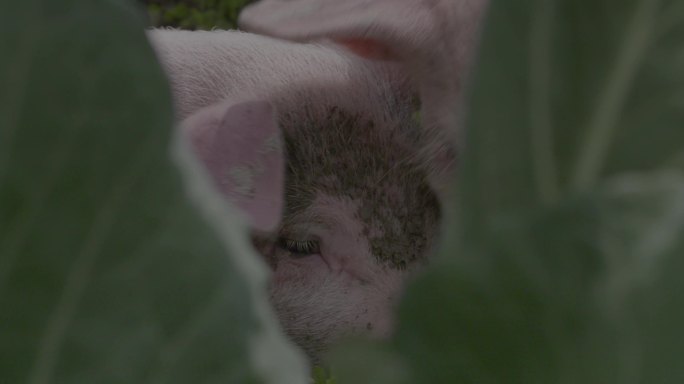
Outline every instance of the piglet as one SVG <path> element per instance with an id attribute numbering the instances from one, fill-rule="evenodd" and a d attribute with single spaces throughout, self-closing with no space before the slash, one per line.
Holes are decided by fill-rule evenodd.
<path id="1" fill-rule="evenodd" d="M 332 343 L 352 333 L 386 338 L 393 328 L 393 308 L 407 279 L 425 263 L 440 228 L 440 194 L 447 180 L 443 174 L 453 166 L 455 111 L 460 96 L 462 77 L 457 72 L 468 63 L 467 49 L 442 36 L 447 32 L 431 23 L 442 19 L 408 1 L 378 2 L 378 8 L 355 8 L 356 0 L 341 2 L 321 2 L 320 14 L 308 12 L 310 19 L 333 17 L 313 34 L 304 31 L 301 39 L 331 37 L 363 58 L 328 42 L 298 44 L 235 31 L 194 32 L 167 30 L 150 31 L 149 36 L 170 79 L 179 121 L 219 190 L 246 213 L 254 230 L 253 244 L 273 270 L 269 296 L 285 332 L 317 363 Z M 281 28 L 307 29 L 307 20 L 279 6 L 264 22 L 259 4 L 241 19 L 249 26 L 266 33 L 272 18 L 284 17 Z M 422 97 L 422 128 L 415 118 L 415 91 Z M 451 52 L 434 52 L 422 44 L 435 44 Z M 423 67 L 422 60 L 435 59 L 434 72 Z M 327 26 L 351 33 L 328 34 Z M 370 61 L 362 57 L 389 58 L 394 61 Z M 451 72 L 442 66 L 457 59 Z M 383 6 L 400 8 L 384 15 Z M 280 137 L 282 150 L 275 143 Z"/>

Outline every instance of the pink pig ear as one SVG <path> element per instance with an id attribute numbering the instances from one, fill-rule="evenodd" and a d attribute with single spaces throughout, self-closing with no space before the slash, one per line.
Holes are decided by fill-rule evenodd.
<path id="1" fill-rule="evenodd" d="M 329 38 L 338 43 L 345 46 L 355 53 L 366 58 L 399 60 L 403 54 L 412 49 L 407 44 L 414 40 L 410 38 L 411 31 L 402 24 L 408 6 L 417 11 L 413 16 L 423 20 L 415 25 L 422 29 L 424 25 L 430 27 L 429 15 L 410 1 L 402 0 L 385 1 L 381 0 L 298 0 L 292 1 L 264 0 L 248 7 L 240 14 L 240 26 L 246 30 L 293 40 L 303 41 Z"/>
<path id="2" fill-rule="evenodd" d="M 273 107 L 266 101 L 249 101 L 247 102 L 222 102 L 196 112 L 183 122 L 183 126 L 199 159 L 207 169 L 217 188 L 249 218 L 253 230 L 272 231 L 279 222 L 283 207 L 284 191 L 284 155 L 282 149 L 280 133 L 276 121 Z"/>
<path id="3" fill-rule="evenodd" d="M 240 15 L 239 24 L 245 30 L 297 41 L 306 41 L 328 38 L 345 46 L 361 56 L 382 59 L 394 59 L 407 61 L 424 60 L 434 55 L 439 56 L 445 54 L 456 60 L 463 50 L 462 46 L 470 40 L 488 0 L 291 0 L 262 0 L 245 9 Z"/>
<path id="4" fill-rule="evenodd" d="M 359 56 L 374 59 L 390 59 L 402 62 L 417 88 L 421 103 L 421 124 L 428 142 L 423 152 L 424 161 L 435 169 L 434 184 L 446 184 L 463 141 L 460 130 L 463 88 L 479 35 L 481 20 L 489 0 L 262 0 L 244 9 L 240 16 L 239 24 L 245 30 L 296 41 L 307 41 L 328 39 L 344 46 Z"/>
<path id="5" fill-rule="evenodd" d="M 255 32 L 301 41 L 329 38 L 347 47 L 363 57 L 385 59 L 398 59 L 418 47 L 426 38 L 430 38 L 435 34 L 431 10 L 419 1 L 403 0 L 298 0 L 291 1 L 272 0 L 263 0 L 243 10 L 240 16 L 240 24 L 242 28 Z M 404 22 L 408 17 L 415 21 L 408 25 Z"/>

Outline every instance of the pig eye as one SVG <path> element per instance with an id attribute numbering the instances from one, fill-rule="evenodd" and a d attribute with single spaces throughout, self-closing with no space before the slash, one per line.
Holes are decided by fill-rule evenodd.
<path id="1" fill-rule="evenodd" d="M 302 241 L 289 239 L 285 238 L 280 238 L 278 241 L 280 247 L 292 253 L 292 254 L 304 256 L 309 255 L 319 254 L 320 250 L 319 243 L 313 240 Z"/>

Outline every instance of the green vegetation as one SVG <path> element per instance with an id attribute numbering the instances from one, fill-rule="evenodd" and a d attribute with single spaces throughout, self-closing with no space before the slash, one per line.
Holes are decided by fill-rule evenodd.
<path id="1" fill-rule="evenodd" d="M 337 382 L 331 374 L 330 370 L 319 366 L 315 366 L 312 370 L 312 375 L 314 384 L 337 384 Z"/>
<path id="2" fill-rule="evenodd" d="M 147 8 L 150 25 L 158 27 L 163 26 L 174 27 L 193 30 L 198 29 L 202 30 L 221 29 L 237 29 L 237 17 L 241 8 L 255 0 L 140 0 Z"/>
<path id="3" fill-rule="evenodd" d="M 183 160 L 172 140 L 173 126 L 170 96 L 166 80 L 145 37 L 141 18 L 122 2 L 77 0 L 65 4 L 50 2 L 48 28 L 36 28 L 48 21 L 36 18 L 35 10 L 44 5 L 42 0 L 28 0 L 5 5 L 1 45 L 9 49 L 0 61 L 3 103 L 0 107 L 0 369 L 0 383 L 257 383 L 261 374 L 251 365 L 249 351 L 256 347 L 266 361 L 262 364 L 292 383 L 284 371 L 302 378 L 308 376 L 302 363 L 285 350 L 284 340 L 275 335 L 275 320 L 267 317 L 265 292 L 261 288 L 265 278 L 240 223 L 216 217 L 233 217 L 189 163 Z"/>
<path id="4" fill-rule="evenodd" d="M 684 383 L 684 294 L 684 70 L 684 2 L 532 0 L 522 2 L 493 2 L 469 102 L 468 141 L 454 205 L 448 207 L 445 239 L 431 267 L 407 292 L 396 337 L 388 343 L 353 342 L 333 352 L 333 376 L 320 368 L 313 373 L 317 383 L 349 383 Z M 172 139 L 170 102 L 166 84 L 144 35 L 141 18 L 119 2 L 84 0 L 65 2 L 25 0 L 5 3 L 0 44 L 7 49 L 0 59 L 0 265 L 0 381 L 11 383 L 305 383 L 310 375 L 277 332 L 263 292 L 264 272 L 255 264 L 242 223 L 226 220 L 226 208 L 175 148 L 173 161 L 168 154 Z"/>

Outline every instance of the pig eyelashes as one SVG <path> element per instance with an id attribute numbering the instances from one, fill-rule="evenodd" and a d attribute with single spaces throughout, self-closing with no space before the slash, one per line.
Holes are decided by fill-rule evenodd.
<path id="1" fill-rule="evenodd" d="M 285 238 L 282 237 L 278 239 L 278 245 L 285 250 L 286 250 L 294 255 L 305 256 L 320 254 L 320 245 L 318 241 L 312 240 L 306 240 L 304 241 Z"/>

